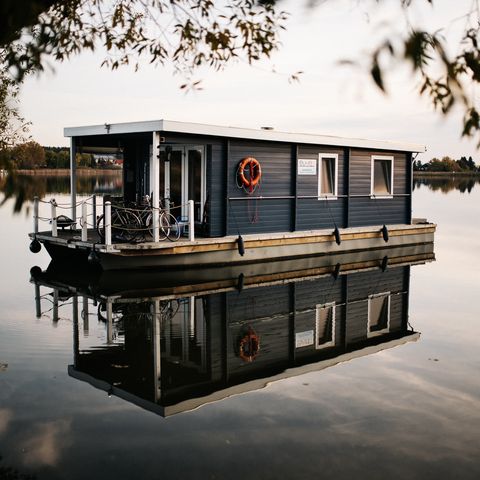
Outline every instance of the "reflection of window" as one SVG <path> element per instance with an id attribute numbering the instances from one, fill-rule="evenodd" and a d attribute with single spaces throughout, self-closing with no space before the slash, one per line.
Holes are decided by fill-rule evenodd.
<path id="1" fill-rule="evenodd" d="M 378 294 L 369 296 L 368 301 L 368 322 L 367 337 L 371 337 L 385 333 L 389 331 L 390 323 L 390 292 Z"/>
<path id="2" fill-rule="evenodd" d="M 319 164 L 318 187 L 318 195 L 319 199 L 335 199 L 337 195 L 338 173 L 338 154 L 319 154 Z"/>
<path id="3" fill-rule="evenodd" d="M 394 161 L 393 156 L 372 156 L 371 175 L 371 195 L 389 197 L 393 195 L 393 163 Z"/>
<path id="4" fill-rule="evenodd" d="M 329 304 L 317 305 L 316 308 L 316 319 L 315 342 L 315 348 L 320 349 L 335 346 L 335 303 L 327 303 Z"/>

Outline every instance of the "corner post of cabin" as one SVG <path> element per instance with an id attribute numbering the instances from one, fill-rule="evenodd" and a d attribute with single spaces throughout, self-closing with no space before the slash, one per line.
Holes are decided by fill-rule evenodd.
<path id="1" fill-rule="evenodd" d="M 59 320 L 59 294 L 58 289 L 54 288 L 53 291 L 53 299 L 52 316 L 52 320 L 54 324 L 57 324 Z"/>
<path id="2" fill-rule="evenodd" d="M 410 293 L 409 295 L 410 289 L 410 273 L 411 265 L 404 266 L 403 292 L 404 300 L 403 308 L 402 325 L 403 330 L 408 330 L 409 320 L 409 315 Z"/>
<path id="3" fill-rule="evenodd" d="M 288 284 L 289 290 L 289 308 L 290 312 L 289 316 L 288 327 L 289 335 L 288 333 L 289 341 L 289 358 L 290 366 L 295 366 L 296 346 L 296 282 L 292 282 Z"/>
<path id="4" fill-rule="evenodd" d="M 345 157 L 344 164 L 344 179 L 345 208 L 344 215 L 345 219 L 344 226 L 346 228 L 350 227 L 350 170 L 351 152 L 351 148 L 346 148 L 344 152 Z"/>
<path id="5" fill-rule="evenodd" d="M 228 235 L 229 231 L 229 223 L 230 213 L 229 184 L 230 172 L 229 168 L 230 160 L 230 139 L 227 139 L 225 143 L 225 156 L 224 160 L 225 164 L 225 174 L 224 185 L 225 197 L 225 214 L 224 235 Z"/>
<path id="6" fill-rule="evenodd" d="M 154 375 L 154 396 L 156 402 L 160 399 L 161 391 L 161 314 L 160 301 L 156 300 L 152 302 L 152 312 L 153 334 L 154 369 L 153 367 Z"/>
<path id="7" fill-rule="evenodd" d="M 71 217 L 74 222 L 76 222 L 76 161 L 76 151 L 75 138 L 71 136 L 70 141 L 70 182 L 71 204 Z"/>
<path id="8" fill-rule="evenodd" d="M 349 298 L 348 281 L 348 275 L 341 275 L 340 277 L 342 284 L 342 301 L 344 304 L 342 319 L 341 328 L 341 344 L 345 349 L 347 346 L 347 333 L 348 311 Z"/>
<path id="9" fill-rule="evenodd" d="M 160 195 L 160 132 L 153 132 L 152 139 L 152 154 L 150 158 L 150 191 L 153 193 L 151 201 L 151 205 L 153 212 L 153 242 L 159 242 L 159 217 Z"/>
<path id="10" fill-rule="evenodd" d="M 36 280 L 35 282 L 35 299 L 36 315 L 36 319 L 40 319 L 42 315 L 41 308 L 41 296 L 40 285 Z"/>
<path id="11" fill-rule="evenodd" d="M 292 152 L 291 159 L 292 157 L 291 172 L 291 189 L 290 194 L 292 198 L 291 205 L 291 215 L 290 230 L 293 232 L 297 230 L 298 191 L 298 166 L 299 148 L 297 144 L 292 144 Z"/>
<path id="12" fill-rule="evenodd" d="M 88 297 L 84 294 L 83 299 L 82 319 L 83 321 L 83 332 L 84 336 L 88 336 L 89 332 L 89 304 Z"/>
<path id="13" fill-rule="evenodd" d="M 407 214 L 406 223 L 408 224 L 412 224 L 412 219 L 413 215 L 412 208 L 413 184 L 413 166 L 414 158 L 412 153 L 407 153 L 407 175 L 406 182 L 407 188 L 409 188 L 407 200 L 408 204 L 407 205 L 407 209 L 406 216 Z"/>
<path id="14" fill-rule="evenodd" d="M 78 327 L 79 329 L 78 314 L 78 298 L 75 294 L 72 299 L 73 319 L 73 340 L 74 362 L 74 367 L 78 366 L 77 365 L 77 359 L 79 355 L 80 350 L 79 339 L 79 332 Z"/>

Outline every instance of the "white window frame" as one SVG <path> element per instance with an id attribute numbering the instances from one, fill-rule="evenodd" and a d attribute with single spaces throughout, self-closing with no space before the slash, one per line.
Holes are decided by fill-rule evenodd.
<path id="1" fill-rule="evenodd" d="M 389 199 L 393 198 L 394 194 L 394 156 L 378 155 L 371 155 L 371 185 L 370 194 L 371 198 L 384 199 Z M 390 194 L 386 195 L 376 195 L 374 192 L 374 166 L 375 160 L 386 160 L 391 161 L 391 190 Z"/>
<path id="2" fill-rule="evenodd" d="M 380 293 L 369 295 L 368 300 L 368 310 L 367 333 L 367 338 L 375 337 L 390 332 L 391 306 L 391 292 L 383 292 Z M 370 331 L 371 323 L 371 300 L 380 297 L 388 297 L 388 306 L 387 313 L 388 311 L 387 322 L 387 327 L 383 329 L 372 332 Z"/>
<path id="3" fill-rule="evenodd" d="M 318 350 L 333 347 L 336 345 L 335 339 L 336 327 L 336 304 L 334 301 L 329 303 L 321 304 L 317 304 L 316 307 L 315 330 L 315 349 Z M 321 345 L 318 345 L 319 335 L 319 312 L 326 308 L 332 308 L 332 340 Z"/>
<path id="4" fill-rule="evenodd" d="M 318 200 L 336 200 L 338 197 L 338 154 L 330 153 L 319 153 L 318 160 L 318 166 L 317 170 L 318 180 Z M 329 159 L 334 158 L 335 160 L 334 190 L 334 194 L 325 195 L 327 194 L 322 193 L 322 173 L 321 175 L 322 159 Z"/>

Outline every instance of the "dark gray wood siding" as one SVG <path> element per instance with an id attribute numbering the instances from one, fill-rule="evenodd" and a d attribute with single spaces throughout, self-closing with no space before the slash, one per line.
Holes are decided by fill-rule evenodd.
<path id="1" fill-rule="evenodd" d="M 263 233 L 289 231 L 293 202 L 291 198 L 277 198 L 291 196 L 291 186 L 292 152 L 290 144 L 280 143 L 231 140 L 229 149 L 228 172 L 228 189 L 229 199 L 228 234 Z M 243 189 L 238 187 L 237 171 L 240 161 L 249 156 L 254 156 L 262 165 L 262 178 L 261 183 L 253 195 L 248 195 Z M 267 198 L 263 199 L 254 198 L 260 196 Z"/>
<path id="2" fill-rule="evenodd" d="M 208 146 L 207 152 L 206 193 L 206 235 L 212 237 L 216 237 L 225 235 L 226 202 L 225 203 L 226 193 L 226 145 L 223 143 L 215 143 Z"/>
<path id="3" fill-rule="evenodd" d="M 403 321 L 408 302 L 408 283 L 406 283 L 406 277 L 403 267 L 390 270 L 373 272 L 364 272 L 349 276 L 348 287 L 348 294 L 347 315 L 348 321 L 346 325 L 346 345 L 349 346 L 359 342 L 363 342 L 367 339 L 368 319 L 368 297 L 371 295 L 390 292 L 390 332 L 398 332 L 403 326 Z"/>
<path id="4" fill-rule="evenodd" d="M 202 331 L 193 333 L 181 310 L 177 318 L 168 310 L 165 302 L 161 302 L 162 324 L 160 336 L 161 356 L 161 405 L 169 405 L 190 398 L 198 397 L 246 381 L 276 374 L 287 368 L 334 358 L 340 354 L 408 335 L 408 295 L 410 266 L 381 270 L 373 270 L 342 275 L 336 279 L 329 277 L 312 280 L 293 281 L 287 284 L 247 288 L 242 291 L 217 292 L 194 299 L 198 307 L 200 301 L 202 308 L 197 308 L 195 321 L 204 321 Z M 123 315 L 125 343 L 84 349 L 75 351 L 75 370 L 85 373 L 147 401 L 155 405 L 153 360 L 154 342 L 158 338 L 153 333 L 150 301 L 118 304 L 117 315 Z M 296 333 L 316 331 L 316 305 L 335 302 L 335 345 L 319 349 L 312 345 L 297 347 L 295 343 Z M 387 291 L 391 293 L 390 320 L 390 331 L 382 333 L 376 337 L 368 338 L 368 295 Z M 253 329 L 260 339 L 260 350 L 252 362 L 246 362 L 239 357 L 239 342 L 249 329 Z M 179 299 L 180 309 L 190 302 L 190 297 Z M 120 364 L 129 368 L 116 368 Z"/>
<path id="5" fill-rule="evenodd" d="M 177 135 L 165 133 L 166 143 L 205 145 L 207 150 L 206 174 L 207 204 L 205 235 L 214 236 L 291 231 L 340 227 L 351 227 L 411 223 L 410 179 L 411 155 L 407 153 L 345 148 L 326 146 L 299 145 L 277 142 L 256 141 L 200 136 Z M 338 198 L 334 200 L 318 200 L 318 167 L 316 175 L 297 175 L 296 162 L 301 158 L 318 160 L 320 153 L 338 155 Z M 385 155 L 394 157 L 394 197 L 386 199 L 371 199 L 371 155 Z M 262 180 L 260 186 L 251 196 L 238 186 L 237 172 L 240 161 L 247 156 L 254 156 L 262 165 Z"/>
<path id="6" fill-rule="evenodd" d="M 341 197 L 347 194 L 348 185 L 346 175 L 346 167 L 345 163 L 347 158 L 343 149 L 326 146 L 299 146 L 298 159 L 309 159 L 317 161 L 317 175 L 297 175 L 297 215 L 296 230 L 302 230 L 317 229 L 341 227 L 345 226 L 346 221 L 345 214 L 345 208 L 346 198 Z M 328 200 L 308 197 L 317 197 L 318 193 L 319 176 L 318 161 L 320 154 L 334 154 L 338 155 L 338 168 L 337 179 L 338 185 L 337 189 L 338 197 L 336 200 Z"/>
<path id="7" fill-rule="evenodd" d="M 406 153 L 365 150 L 352 150 L 350 157 L 350 186 L 349 225 L 353 227 L 374 225 L 410 223 L 411 219 L 408 196 L 411 192 L 408 180 L 408 171 L 410 167 L 409 158 Z M 394 156 L 393 198 L 383 199 L 371 198 L 371 160 L 373 155 Z"/>

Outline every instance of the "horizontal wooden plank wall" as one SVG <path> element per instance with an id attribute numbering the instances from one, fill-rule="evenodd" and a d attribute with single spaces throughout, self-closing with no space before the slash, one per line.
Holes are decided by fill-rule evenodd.
<path id="1" fill-rule="evenodd" d="M 390 332 L 399 331 L 402 327 L 402 322 L 404 313 L 403 308 L 407 305 L 408 295 L 408 285 L 405 285 L 405 275 L 404 270 L 411 267 L 404 267 L 390 270 L 373 272 L 363 272 L 349 276 L 348 288 L 349 298 L 347 308 L 346 345 L 349 346 L 360 342 L 364 342 L 367 338 L 368 318 L 368 295 L 391 292 L 390 319 Z"/>
<path id="2" fill-rule="evenodd" d="M 409 182 L 410 155 L 403 153 L 353 149 L 323 146 L 290 145 L 270 142 L 250 142 L 231 139 L 228 162 L 228 182 L 229 208 L 227 234 L 234 234 L 280 232 L 284 231 L 347 227 L 410 223 L 411 219 L 410 180 Z M 293 163 L 299 159 L 318 160 L 320 154 L 338 154 L 338 198 L 334 200 L 320 200 L 316 198 L 318 194 L 318 168 L 316 175 L 299 175 Z M 394 197 L 386 199 L 371 198 L 371 155 L 386 155 L 394 157 Z M 247 156 L 254 156 L 261 163 L 263 173 L 261 187 L 250 196 L 238 187 L 236 174 L 239 162 Z M 296 179 L 292 179 L 292 174 L 296 174 Z M 262 199 L 255 199 L 261 195 Z"/>
<path id="3" fill-rule="evenodd" d="M 353 227 L 374 225 L 410 223 L 409 199 L 410 189 L 407 176 L 410 166 L 405 153 L 394 153 L 364 150 L 356 150 L 352 149 L 350 159 L 350 205 L 349 226 Z M 385 155 L 394 157 L 394 169 L 393 198 L 381 199 L 370 198 L 371 188 L 371 155 Z"/>
<path id="4" fill-rule="evenodd" d="M 358 344 L 377 343 L 406 332 L 405 318 L 408 312 L 408 287 L 410 267 L 406 266 L 401 268 L 355 273 L 336 278 L 327 277 L 311 281 L 296 282 L 294 289 L 288 284 L 249 289 L 239 292 L 227 292 L 214 297 L 224 296 L 225 302 L 224 320 L 227 325 L 226 341 L 224 358 L 226 375 L 231 382 L 242 376 L 305 363 L 313 358 L 320 359 L 336 355 L 342 351 L 355 349 Z M 335 302 L 335 346 L 318 350 L 312 345 L 295 349 L 295 334 L 301 332 L 316 331 L 316 306 Z M 370 295 L 387 291 L 391 293 L 390 322 L 390 332 L 371 339 L 367 338 L 368 314 L 368 299 Z M 245 362 L 238 356 L 240 339 L 247 333 L 250 327 L 260 337 L 260 350 L 254 361 L 250 363 Z M 212 309 L 211 314 L 218 318 L 213 311 L 220 305 L 218 299 L 214 302 L 209 303 Z M 293 329 L 290 324 L 293 315 L 294 322 Z M 293 349 L 294 355 L 293 360 L 291 353 Z M 294 311 L 290 310 L 294 304 Z"/>
<path id="5" fill-rule="evenodd" d="M 209 392 L 256 378 L 267 377 L 288 368 L 335 357 L 340 354 L 401 337 L 407 333 L 408 295 L 410 267 L 406 266 L 384 271 L 374 271 L 354 273 L 336 278 L 329 277 L 286 284 L 211 294 L 203 297 L 207 334 L 202 343 L 207 350 L 207 371 L 201 373 L 188 364 L 184 366 L 178 362 L 178 353 L 171 363 L 162 345 L 162 397 L 172 403 L 191 396 L 191 392 L 198 396 L 200 391 Z M 316 331 L 316 307 L 323 304 L 335 302 L 335 346 L 316 350 L 314 345 L 299 348 L 295 348 L 295 334 L 301 332 Z M 368 313 L 368 295 L 391 291 L 391 331 L 374 338 L 367 338 Z M 249 329 L 253 329 L 260 339 L 260 350 L 253 362 L 246 362 L 239 358 L 239 342 Z"/>
<path id="6" fill-rule="evenodd" d="M 293 199 L 289 198 L 291 193 L 291 168 L 292 156 L 290 144 L 245 141 L 232 139 L 230 143 L 228 163 L 228 186 L 229 198 L 241 198 L 241 200 L 230 200 L 228 205 L 229 213 L 227 234 L 267 233 L 274 232 L 291 231 L 291 210 L 294 204 Z M 248 195 L 243 189 L 238 186 L 237 170 L 241 159 L 252 155 L 260 162 L 262 169 L 262 175 L 261 184 L 252 195 Z M 254 198 L 259 196 L 267 198 L 260 200 Z"/>
<path id="7" fill-rule="evenodd" d="M 231 234 L 263 233 L 341 227 L 353 227 L 411 222 L 411 154 L 407 153 L 345 148 L 317 145 L 297 145 L 288 143 L 231 139 L 198 135 L 184 135 L 166 132 L 160 132 L 166 144 L 183 145 L 203 145 L 206 150 L 206 198 L 207 202 L 206 225 L 203 232 L 206 236 L 215 237 Z M 134 200 L 135 194 L 149 194 L 148 162 L 151 133 L 105 137 L 80 137 L 76 140 L 82 145 L 115 146 L 121 143 L 125 152 L 124 188 L 127 199 Z M 318 192 L 318 175 L 298 175 L 296 164 L 298 158 L 317 160 L 319 153 L 338 154 L 338 199 L 329 201 L 314 199 Z M 371 177 L 371 155 L 394 155 L 394 198 L 384 199 L 370 199 Z M 263 173 L 261 185 L 254 194 L 249 195 L 237 185 L 237 171 L 239 162 L 247 156 L 253 156 L 261 162 Z"/>
<path id="8" fill-rule="evenodd" d="M 411 155 L 406 153 L 344 148 L 318 145 L 297 145 L 286 143 L 172 134 L 163 132 L 166 143 L 205 145 L 207 152 L 207 175 L 206 179 L 208 203 L 206 236 L 213 236 L 277 232 L 328 228 L 365 226 L 411 222 L 410 173 Z M 338 155 L 338 198 L 334 200 L 317 200 L 318 191 L 318 175 L 298 175 L 296 164 L 298 158 L 317 160 L 320 153 Z M 371 155 L 386 155 L 394 157 L 394 198 L 384 199 L 371 199 Z M 251 196 L 238 186 L 237 172 L 240 161 L 247 156 L 253 156 L 261 163 L 263 176 L 260 186 Z"/>
<path id="9" fill-rule="evenodd" d="M 227 194 L 225 185 L 226 169 L 226 149 L 223 142 L 218 142 L 213 144 L 209 144 L 207 151 L 207 170 L 206 181 L 207 189 L 206 193 L 207 205 L 207 213 L 206 218 L 207 222 L 206 231 L 206 235 L 212 237 L 217 237 L 225 235 L 225 224 L 226 212 L 225 214 L 226 205 L 224 200 Z"/>
<path id="10" fill-rule="evenodd" d="M 336 225 L 343 228 L 346 224 L 345 209 L 346 198 L 340 197 L 347 194 L 345 182 L 345 161 L 346 157 L 343 149 L 320 146 L 301 146 L 299 149 L 298 159 L 304 159 L 317 160 L 317 165 L 320 152 L 321 154 L 334 154 L 338 155 L 338 192 L 339 197 L 335 200 L 327 200 L 315 198 L 305 198 L 308 197 L 316 197 L 318 194 L 318 177 L 320 173 L 317 167 L 317 175 L 297 175 L 297 193 L 298 197 L 297 218 L 297 230 L 304 230 L 330 228 L 334 229 Z"/>

